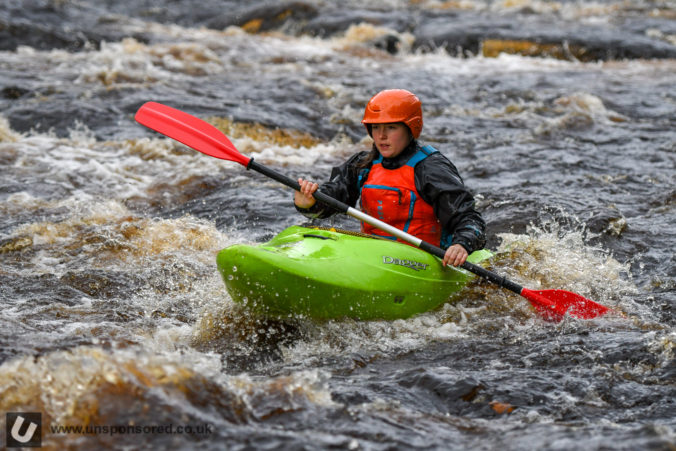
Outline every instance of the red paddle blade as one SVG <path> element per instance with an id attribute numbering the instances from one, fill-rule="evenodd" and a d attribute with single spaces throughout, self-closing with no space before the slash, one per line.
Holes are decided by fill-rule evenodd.
<path id="1" fill-rule="evenodd" d="M 573 317 L 580 319 L 591 319 L 609 312 L 609 308 L 585 298 L 578 294 L 563 290 L 540 290 L 536 291 L 523 288 L 520 294 L 530 301 L 533 306 L 547 319 L 553 321 L 560 321 L 566 313 Z"/>
<path id="2" fill-rule="evenodd" d="M 247 166 L 251 158 L 241 154 L 224 134 L 212 125 L 194 116 L 168 106 L 154 102 L 146 102 L 137 112 L 135 116 L 136 121 L 143 125 L 180 142 L 204 154 L 217 158 L 236 162 Z"/>

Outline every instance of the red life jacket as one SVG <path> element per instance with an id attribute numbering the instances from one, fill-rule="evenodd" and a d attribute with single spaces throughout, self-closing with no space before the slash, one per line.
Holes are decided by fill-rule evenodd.
<path id="1" fill-rule="evenodd" d="M 387 169 L 382 166 L 382 155 L 375 160 L 361 189 L 360 205 L 363 212 L 434 245 L 439 246 L 442 234 L 442 226 L 436 217 L 432 206 L 423 200 L 416 189 L 414 172 L 415 166 L 437 150 L 430 146 L 424 146 L 411 157 L 406 164 L 397 169 Z M 397 238 L 366 223 L 362 223 L 361 228 L 362 232 L 393 240 Z"/>

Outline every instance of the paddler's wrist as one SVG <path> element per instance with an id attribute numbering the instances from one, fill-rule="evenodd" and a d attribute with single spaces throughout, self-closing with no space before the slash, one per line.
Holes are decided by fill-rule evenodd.
<path id="1" fill-rule="evenodd" d="M 323 208 L 320 203 L 316 202 L 309 207 L 302 207 L 294 203 L 295 208 L 298 212 L 311 219 L 314 219 L 320 216 L 323 211 Z"/>

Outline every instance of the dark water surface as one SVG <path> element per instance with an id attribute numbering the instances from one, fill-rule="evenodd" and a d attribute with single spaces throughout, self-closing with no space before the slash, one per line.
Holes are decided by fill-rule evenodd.
<path id="1" fill-rule="evenodd" d="M 676 319 L 676 214 L 676 6 L 671 1 L 386 1 L 378 2 L 94 1 L 0 0 L 0 442 L 5 445 L 5 412 L 42 412 L 42 446 L 51 449 L 418 449 L 676 449 Z M 491 268 L 530 288 L 560 288 L 580 293 L 622 313 L 593 320 L 546 323 L 519 297 L 481 281 L 469 286 L 460 302 L 408 320 L 363 322 L 348 320 L 317 323 L 299 317 L 284 323 L 252 316 L 231 301 L 215 269 L 215 253 L 233 243 L 265 241 L 288 225 L 304 222 L 292 207 L 291 191 L 238 165 L 202 155 L 135 124 L 133 114 L 144 101 L 160 101 L 210 121 L 225 131 L 240 151 L 285 174 L 326 180 L 332 166 L 369 145 L 359 122 L 368 97 L 391 86 L 410 89 L 423 100 L 425 123 L 422 139 L 450 157 L 475 193 L 488 225 Z M 323 223 L 356 229 L 354 219 L 338 218 Z M 63 425 L 90 427 L 80 433 L 52 430 Z M 192 426 L 192 433 L 176 433 L 179 426 Z"/>

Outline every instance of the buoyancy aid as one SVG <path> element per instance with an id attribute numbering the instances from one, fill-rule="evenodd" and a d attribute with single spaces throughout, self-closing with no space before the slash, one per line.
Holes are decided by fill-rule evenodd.
<path id="1" fill-rule="evenodd" d="M 396 169 L 385 169 L 382 164 L 383 157 L 379 156 L 373 163 L 366 176 L 361 187 L 360 205 L 363 212 L 425 241 L 439 246 L 442 234 L 442 227 L 435 215 L 433 207 L 422 199 L 415 186 L 415 166 L 430 155 L 438 151 L 431 146 L 427 145 L 417 150 L 407 163 Z M 368 224 L 362 222 L 361 228 L 362 232 L 394 240 L 397 238 Z"/>

